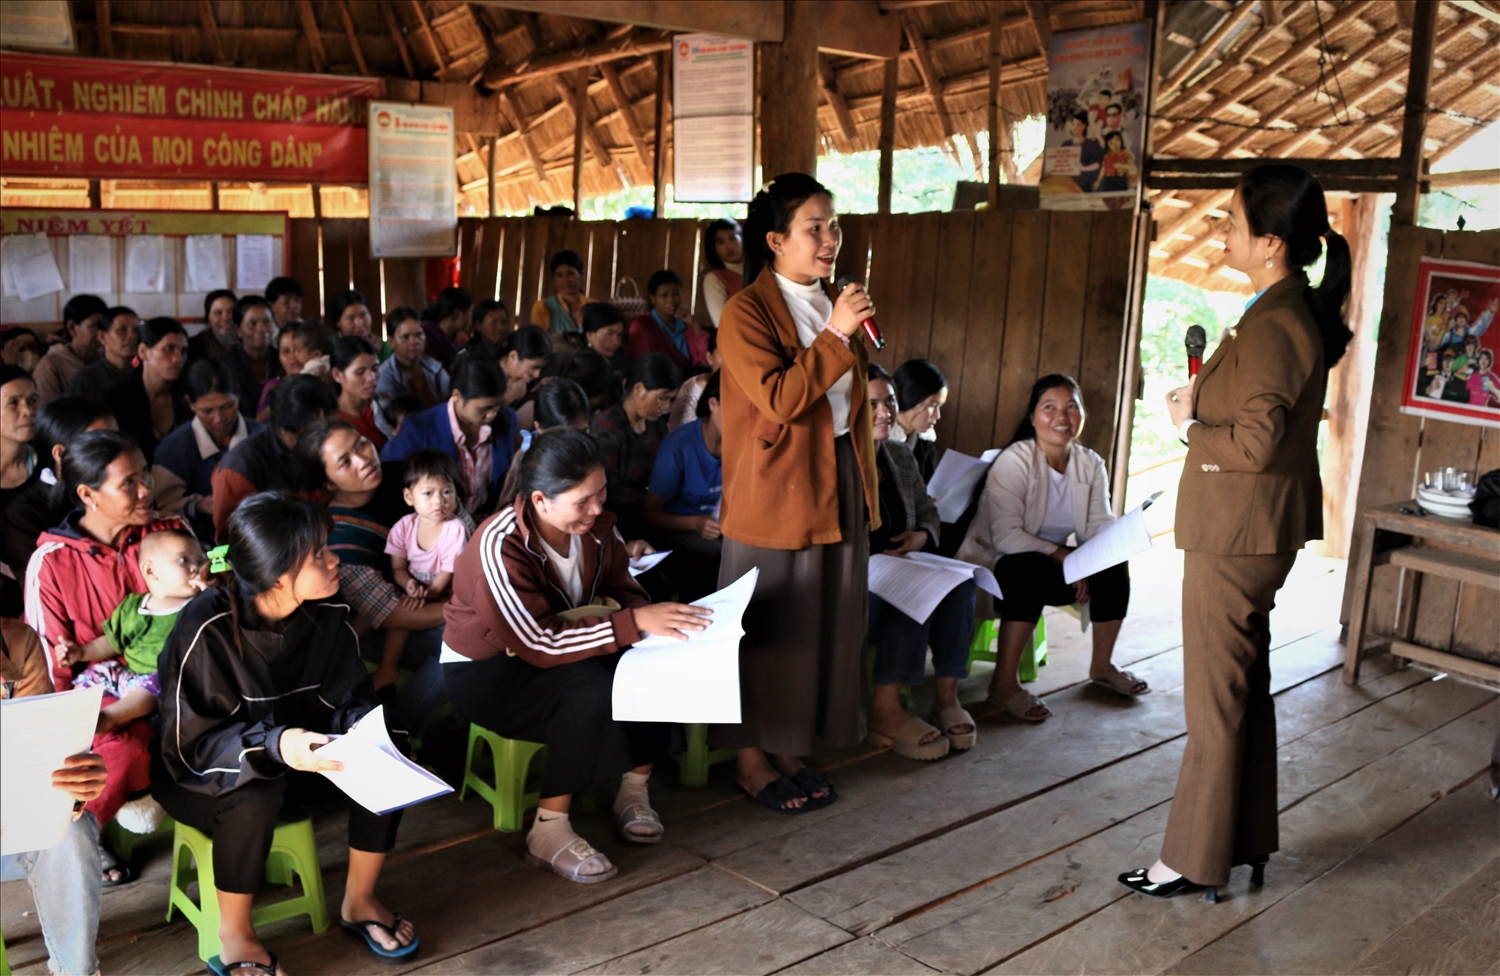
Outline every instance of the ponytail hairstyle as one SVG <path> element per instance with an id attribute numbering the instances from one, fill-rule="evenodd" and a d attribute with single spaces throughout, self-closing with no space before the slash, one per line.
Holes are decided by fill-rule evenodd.
<path id="1" fill-rule="evenodd" d="M 1309 285 L 1303 294 L 1322 336 L 1325 368 L 1332 368 L 1343 355 L 1353 335 L 1343 318 L 1343 309 L 1351 290 L 1351 257 L 1347 242 L 1328 225 L 1326 200 L 1321 185 L 1310 173 L 1294 165 L 1276 164 L 1257 167 L 1247 172 L 1238 187 L 1251 235 L 1277 237 L 1284 242 L 1288 267 L 1299 271 L 1314 263 L 1326 245 L 1324 277 L 1316 288 Z"/>
<path id="2" fill-rule="evenodd" d="M 183 375 L 187 400 L 191 404 L 204 397 L 214 393 L 238 397 L 238 387 L 234 374 L 230 372 L 224 360 L 200 359 L 189 366 Z"/>
<path id="3" fill-rule="evenodd" d="M 675 391 L 682 386 L 683 380 L 680 369 L 669 357 L 662 353 L 647 353 L 637 358 L 632 362 L 626 375 L 624 392 L 628 395 L 638 383 L 648 392 L 654 390 L 669 389 Z"/>
<path id="4" fill-rule="evenodd" d="M 591 408 L 588 394 L 580 384 L 571 379 L 556 378 L 538 388 L 535 399 L 534 418 L 537 425 L 543 431 L 560 427 L 573 427 L 580 418 L 587 422 L 590 416 Z"/>
<path id="5" fill-rule="evenodd" d="M 552 341 L 547 332 L 538 326 L 528 325 L 514 330 L 506 339 L 502 348 L 502 358 L 512 352 L 516 353 L 518 360 L 544 360 L 552 351 Z"/>
<path id="6" fill-rule="evenodd" d="M 84 485 L 98 491 L 104 483 L 109 465 L 118 458 L 132 451 L 140 452 L 135 440 L 114 430 L 86 431 L 71 442 L 62 457 L 59 479 L 54 489 L 53 503 L 59 507 L 65 505 L 72 509 L 82 509 L 82 502 L 76 490 Z"/>
<path id="7" fill-rule="evenodd" d="M 288 492 L 267 491 L 255 494 L 241 502 L 230 517 L 225 531 L 228 571 L 215 575 L 213 582 L 227 590 L 230 597 L 231 627 L 237 649 L 242 657 L 240 604 L 272 589 L 283 575 L 296 572 L 309 556 L 325 546 L 333 524 L 327 510 Z M 216 549 L 212 555 L 220 559 L 220 550 Z"/>
<path id="8" fill-rule="evenodd" d="M 518 493 L 529 502 L 532 492 L 540 491 L 545 498 L 552 499 L 578 486 L 594 472 L 604 467 L 604 459 L 597 444 L 589 434 L 570 427 L 559 427 L 544 431 L 533 438 L 520 464 L 518 480 Z"/>
<path id="9" fill-rule="evenodd" d="M 930 397 L 940 393 L 949 386 L 948 378 L 937 365 L 926 359 L 910 359 L 895 370 L 891 382 L 901 411 L 911 410 Z"/>
<path id="10" fill-rule="evenodd" d="M 1081 390 L 1076 380 L 1067 374 L 1055 373 L 1043 376 L 1034 383 L 1028 401 L 1025 412 L 1008 445 L 1035 438 L 1037 433 L 1032 420 L 1033 416 L 1042 396 L 1052 389 L 1065 388 L 1070 390 L 1078 401 L 1081 411 L 1083 407 Z"/>
<path id="11" fill-rule="evenodd" d="M 39 462 L 51 467 L 59 463 L 53 460 L 54 450 L 61 445 L 65 451 L 97 421 L 104 419 L 114 421 L 113 413 L 89 397 L 69 395 L 55 398 L 44 403 L 37 413 L 32 445 L 37 454 Z"/>
<path id="12" fill-rule="evenodd" d="M 789 232 L 791 220 L 799 207 L 810 198 L 817 195 L 834 196 L 831 192 L 814 178 L 803 173 L 789 173 L 778 176 L 759 191 L 749 205 L 743 235 L 744 263 L 744 283 L 747 287 L 756 280 L 762 269 L 774 263 L 765 237 L 772 232 L 785 234 Z"/>

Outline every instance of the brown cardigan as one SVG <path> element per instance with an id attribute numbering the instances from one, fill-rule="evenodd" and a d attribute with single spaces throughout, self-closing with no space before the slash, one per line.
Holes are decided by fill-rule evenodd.
<path id="1" fill-rule="evenodd" d="M 852 368 L 850 434 L 860 468 L 871 527 L 879 527 L 875 457 L 866 373 L 868 356 L 863 337 L 857 334 L 847 346 L 834 331 L 826 330 L 804 349 L 771 268 L 765 268 L 754 282 L 728 300 L 721 317 L 717 348 L 722 356 L 721 403 L 723 426 L 723 498 L 720 522 L 724 536 L 760 548 L 788 550 L 841 542 L 832 413 L 825 393 Z"/>
<path id="2" fill-rule="evenodd" d="M 1305 277 L 1295 273 L 1271 286 L 1256 300 L 1202 368 L 1196 382 L 1195 425 L 1188 427 L 1188 452 L 1180 482 L 1176 516 L 1176 543 L 1180 549 L 1224 555 L 1274 554 L 1297 551 L 1309 540 L 1322 538 L 1322 493 L 1317 454 L 1317 439 L 1327 381 L 1320 331 L 1304 299 Z"/>

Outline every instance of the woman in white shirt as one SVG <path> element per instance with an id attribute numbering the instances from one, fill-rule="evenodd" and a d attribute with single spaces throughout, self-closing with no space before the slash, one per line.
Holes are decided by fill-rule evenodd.
<path id="1" fill-rule="evenodd" d="M 727 300 L 743 288 L 743 248 L 740 225 L 731 218 L 713 220 L 705 227 L 702 252 L 708 268 L 703 277 L 703 297 L 709 316 L 715 328 L 719 326 L 722 312 Z"/>
<path id="2" fill-rule="evenodd" d="M 1110 505 L 1107 469 L 1101 456 L 1076 443 L 1085 418 L 1077 381 L 1061 373 L 1039 378 L 1031 392 L 1027 412 L 1009 446 L 993 464 L 973 522 L 957 557 L 977 565 L 993 566 L 1004 597 L 997 608 L 1001 618 L 999 659 L 989 693 L 990 702 L 1029 722 L 1043 722 L 1052 712 L 1034 695 L 1019 686 L 1019 660 L 1045 605 L 1085 604 L 1093 626 L 1093 654 L 1089 673 L 1093 682 L 1128 697 L 1148 693 L 1147 683 L 1111 664 L 1112 652 L 1128 607 L 1130 586 L 1127 564 L 1122 563 L 1073 584 L 1065 583 L 1062 562 L 1074 547 L 1067 544 L 1072 536 L 1080 546 L 1114 520 Z"/>

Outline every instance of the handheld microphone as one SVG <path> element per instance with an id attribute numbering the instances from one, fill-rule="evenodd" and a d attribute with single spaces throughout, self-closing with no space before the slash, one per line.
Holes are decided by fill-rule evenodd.
<path id="1" fill-rule="evenodd" d="M 874 319 L 870 317 L 863 320 L 861 324 L 867 338 L 876 351 L 883 350 L 886 345 L 878 326 Z M 835 284 L 836 289 L 841 293 L 850 284 L 855 282 L 852 276 L 845 275 L 838 278 Z"/>
<path id="2" fill-rule="evenodd" d="M 1201 325 L 1194 324 L 1187 329 L 1184 342 L 1188 361 L 1189 375 L 1192 377 L 1198 375 L 1206 345 L 1206 333 Z"/>

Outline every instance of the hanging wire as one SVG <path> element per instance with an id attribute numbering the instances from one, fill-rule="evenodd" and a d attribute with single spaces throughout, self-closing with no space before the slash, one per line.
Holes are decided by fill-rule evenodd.
<path id="1" fill-rule="evenodd" d="M 1152 116 L 1153 121 L 1181 123 L 1196 123 L 1242 129 L 1275 132 L 1290 134 L 1336 128 L 1343 128 L 1353 124 L 1361 124 L 1380 121 L 1392 121 L 1404 118 L 1405 111 L 1404 107 L 1377 114 L 1364 115 L 1357 120 L 1318 124 L 1281 124 L 1269 125 L 1257 123 L 1248 123 L 1208 116 L 1183 116 L 1159 114 Z M 1500 116 L 1481 117 L 1429 105 L 1426 112 L 1431 116 L 1441 116 L 1475 127 L 1483 127 L 1500 120 Z"/>
<path id="2" fill-rule="evenodd" d="M 1317 62 L 1319 71 L 1317 90 L 1327 98 L 1336 125 L 1348 126 L 1354 124 L 1337 70 L 1337 66 L 1330 62 L 1329 53 L 1329 45 L 1321 15 L 1320 0 L 1314 0 L 1313 5 L 1319 36 L 1319 54 Z M 1331 73 L 1344 109 L 1344 119 L 1340 122 L 1337 104 L 1329 87 L 1327 77 Z"/>

